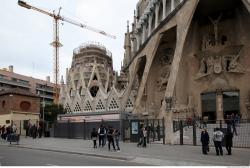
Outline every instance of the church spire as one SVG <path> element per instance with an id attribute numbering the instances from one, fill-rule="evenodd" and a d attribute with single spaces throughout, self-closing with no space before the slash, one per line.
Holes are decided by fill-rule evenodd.
<path id="1" fill-rule="evenodd" d="M 127 21 L 127 32 L 125 33 L 124 46 L 125 51 L 124 56 L 124 66 L 126 66 L 129 62 L 131 58 L 131 41 L 130 36 L 129 25 L 129 21 Z"/>

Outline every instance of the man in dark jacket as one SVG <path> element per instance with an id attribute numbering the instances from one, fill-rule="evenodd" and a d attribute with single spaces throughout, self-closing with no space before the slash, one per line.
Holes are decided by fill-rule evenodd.
<path id="1" fill-rule="evenodd" d="M 206 129 L 204 129 L 203 131 L 202 129 L 201 136 L 202 150 L 203 154 L 207 154 L 207 153 L 209 149 L 209 145 L 208 147 L 209 141 L 209 135 Z"/>
<path id="2" fill-rule="evenodd" d="M 143 144 L 144 137 L 143 134 L 143 127 L 142 125 L 139 131 L 139 141 L 137 145 L 137 147 L 141 147 Z"/>
<path id="3" fill-rule="evenodd" d="M 100 146 L 103 147 L 104 145 L 104 138 L 106 134 L 106 130 L 103 126 L 102 124 L 98 130 L 99 142 L 99 148 Z"/>
<path id="4" fill-rule="evenodd" d="M 229 156 L 230 155 L 232 154 L 231 151 L 232 144 L 233 134 L 231 131 L 231 129 L 227 129 L 227 131 L 224 138 L 225 138 L 225 146 Z"/>
<path id="5" fill-rule="evenodd" d="M 113 127 L 109 126 L 107 135 L 108 143 L 108 147 L 110 152 L 110 145 L 112 142 L 113 150 L 116 151 L 114 143 L 114 131 Z"/>

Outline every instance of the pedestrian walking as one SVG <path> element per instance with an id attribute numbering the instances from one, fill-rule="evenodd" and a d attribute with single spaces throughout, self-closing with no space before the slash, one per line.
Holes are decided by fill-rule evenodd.
<path id="1" fill-rule="evenodd" d="M 230 155 L 232 154 L 232 150 L 231 150 L 233 142 L 232 143 L 233 136 L 233 132 L 232 134 L 231 129 L 227 129 L 227 131 L 225 135 L 225 146 L 229 156 Z"/>
<path id="2" fill-rule="evenodd" d="M 37 128 L 35 124 L 31 127 L 31 132 L 33 139 L 36 139 L 37 135 Z"/>
<path id="3" fill-rule="evenodd" d="M 141 147 L 143 144 L 143 138 L 144 140 L 143 131 L 143 127 L 142 125 L 139 131 L 139 143 L 138 141 L 137 147 Z"/>
<path id="4" fill-rule="evenodd" d="M 38 134 L 40 139 L 42 135 L 42 129 L 43 131 L 42 126 L 40 123 L 38 126 Z"/>
<path id="5" fill-rule="evenodd" d="M 103 139 L 104 145 L 105 147 L 107 140 L 107 135 L 108 129 L 104 124 L 103 126 L 104 128 L 106 133 L 105 134 Z"/>
<path id="6" fill-rule="evenodd" d="M 97 148 L 97 144 L 96 144 L 98 133 L 94 127 L 91 133 L 91 138 L 93 141 L 93 146 L 94 144 L 93 148 Z"/>
<path id="7" fill-rule="evenodd" d="M 116 146 L 118 153 L 120 151 L 119 142 L 120 137 L 120 133 L 119 129 L 115 129 L 114 133 L 114 137 Z"/>
<path id="8" fill-rule="evenodd" d="M 227 129 L 231 129 L 231 125 L 232 125 L 231 121 L 231 117 L 228 113 L 226 116 L 226 120 L 225 121 L 227 125 Z"/>
<path id="9" fill-rule="evenodd" d="M 147 142 L 147 130 L 144 126 L 143 129 L 143 146 L 141 146 L 146 148 L 147 144 L 146 146 Z"/>
<path id="10" fill-rule="evenodd" d="M 233 135 L 234 133 L 237 137 L 236 123 L 236 121 L 234 113 L 232 113 L 231 118 L 231 122 L 233 131 Z"/>
<path id="11" fill-rule="evenodd" d="M 108 147 L 110 152 L 110 144 L 112 144 L 114 152 L 116 149 L 115 150 L 114 139 L 114 130 L 110 125 L 108 128 L 107 138 L 108 140 Z"/>
<path id="12" fill-rule="evenodd" d="M 235 116 L 235 122 L 236 126 L 241 126 L 239 125 L 240 123 L 240 115 L 237 113 Z"/>
<path id="13" fill-rule="evenodd" d="M 203 154 L 207 154 L 208 151 L 209 153 L 209 135 L 206 129 L 203 129 L 201 133 L 201 137 L 202 149 Z"/>
<path id="14" fill-rule="evenodd" d="M 103 126 L 102 124 L 98 130 L 99 140 L 99 147 L 103 147 L 104 145 L 104 138 L 106 134 L 106 130 Z"/>
<path id="15" fill-rule="evenodd" d="M 221 132 L 219 128 L 215 128 L 215 130 L 213 134 L 213 139 L 216 152 L 217 157 L 219 154 L 222 155 L 223 155 L 222 142 L 224 136 L 223 132 Z"/>
<path id="16" fill-rule="evenodd" d="M 157 132 L 157 138 L 159 142 L 161 138 L 160 133 L 160 125 L 158 124 L 156 128 Z"/>
<path id="17" fill-rule="evenodd" d="M 6 133 L 6 129 L 4 124 L 1 129 L 1 138 L 5 140 L 6 136 L 5 131 Z"/>
<path id="18" fill-rule="evenodd" d="M 7 127 L 6 130 L 6 139 L 7 137 L 6 141 L 11 141 L 10 137 L 11 139 L 11 136 L 12 132 L 13 134 L 12 126 L 11 125 Z"/>
<path id="19" fill-rule="evenodd" d="M 16 124 L 13 124 L 12 126 L 12 130 L 14 134 L 16 133 L 17 129 Z"/>

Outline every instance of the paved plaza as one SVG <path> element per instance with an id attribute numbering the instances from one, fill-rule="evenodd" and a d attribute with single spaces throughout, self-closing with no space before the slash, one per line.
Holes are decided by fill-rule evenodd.
<path id="1" fill-rule="evenodd" d="M 26 148 L 41 151 L 49 151 L 72 154 L 84 155 L 102 158 L 106 158 L 129 161 L 130 162 L 147 164 L 152 165 L 177 166 L 205 166 L 210 165 L 217 166 L 249 166 L 250 160 L 249 156 L 250 154 L 250 148 L 233 148 L 233 156 L 226 155 L 226 152 L 224 148 L 225 155 L 221 156 L 216 156 L 215 150 L 212 146 L 208 155 L 203 155 L 201 152 L 201 146 L 177 145 L 148 144 L 147 148 L 138 148 L 135 143 L 126 143 L 120 142 L 121 152 L 109 151 L 107 145 L 102 148 L 93 149 L 92 141 L 88 140 L 78 139 L 72 139 L 46 138 L 36 139 L 21 137 L 20 144 L 15 146 L 15 143 L 11 145 L 10 144 L 0 139 L 0 145 L 8 146 L 10 149 L 15 148 Z"/>

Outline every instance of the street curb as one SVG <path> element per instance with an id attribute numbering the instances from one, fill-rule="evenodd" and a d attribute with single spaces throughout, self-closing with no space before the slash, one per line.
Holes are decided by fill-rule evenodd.
<path id="1" fill-rule="evenodd" d="M 71 151 L 59 150 L 54 149 L 40 148 L 31 147 L 23 146 L 14 144 L 12 145 L 8 145 L 8 147 L 27 148 L 26 149 L 38 150 L 47 151 L 62 153 L 71 154 L 83 155 L 88 156 L 90 156 L 104 158 L 116 159 L 119 160 L 128 161 L 133 159 L 136 157 L 130 157 L 114 156 L 108 155 L 96 154 L 92 153 L 76 152 Z"/>

